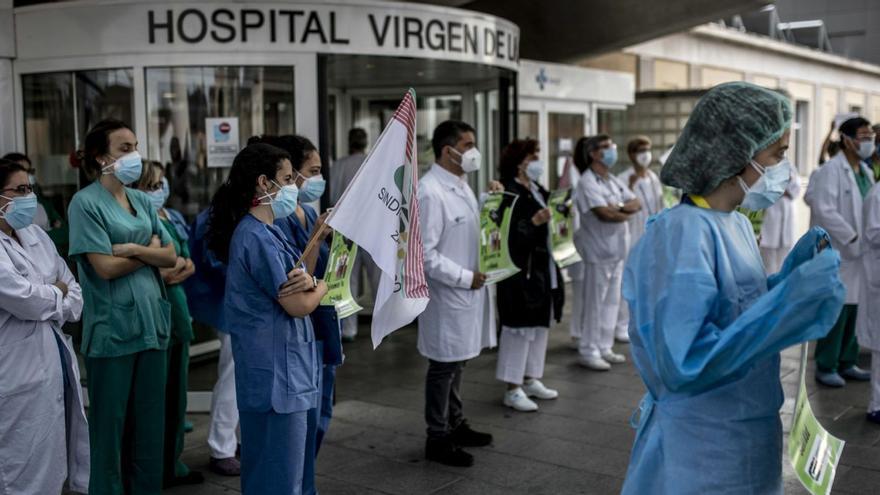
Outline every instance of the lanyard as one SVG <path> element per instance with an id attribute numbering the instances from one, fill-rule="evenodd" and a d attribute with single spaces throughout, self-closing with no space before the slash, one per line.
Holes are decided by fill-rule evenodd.
<path id="1" fill-rule="evenodd" d="M 703 209 L 711 209 L 711 207 L 707 201 L 703 196 L 694 194 L 688 194 L 687 197 L 693 205 Z"/>

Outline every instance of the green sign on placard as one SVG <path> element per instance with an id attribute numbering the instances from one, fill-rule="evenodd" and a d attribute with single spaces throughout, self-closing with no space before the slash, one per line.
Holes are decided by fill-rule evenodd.
<path id="1" fill-rule="evenodd" d="M 511 215 L 516 201 L 516 197 L 508 204 L 503 204 L 505 197 L 508 193 L 490 193 L 483 205 L 480 216 L 479 261 L 479 271 L 487 276 L 486 284 L 496 283 L 521 271 L 510 258 L 508 245 L 510 222 Z"/>
<path id="2" fill-rule="evenodd" d="M 807 394 L 805 382 L 808 343 L 803 343 L 801 350 L 801 358 L 799 388 L 789 438 L 788 452 L 790 462 L 803 486 L 814 495 L 826 495 L 830 494 L 845 442 L 829 433 L 818 421 L 813 412 Z"/>
<path id="3" fill-rule="evenodd" d="M 552 256 L 561 269 L 582 260 L 576 251 L 573 239 L 573 221 L 572 214 L 573 204 L 570 193 L 570 188 L 551 192 L 547 206 L 551 212 L 551 218 L 550 223 Z"/>
<path id="4" fill-rule="evenodd" d="M 339 319 L 351 316 L 364 309 L 358 305 L 351 292 L 350 281 L 358 248 L 358 246 L 335 231 L 332 241 L 324 279 L 329 291 L 321 300 L 321 305 L 335 306 Z"/>

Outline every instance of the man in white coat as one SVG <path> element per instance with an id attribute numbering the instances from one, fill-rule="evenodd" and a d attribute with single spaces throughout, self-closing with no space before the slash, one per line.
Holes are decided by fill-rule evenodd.
<path id="1" fill-rule="evenodd" d="M 862 228 L 863 200 L 874 183 L 871 171 L 862 161 L 874 152 L 874 134 L 867 120 L 857 117 L 846 121 L 839 127 L 841 151 L 812 174 L 804 199 L 811 209 L 811 225 L 823 227 L 831 236 L 832 246 L 841 253 L 840 273 L 847 290 L 845 305 L 835 326 L 826 337 L 817 341 L 815 354 L 816 364 L 816 381 L 832 388 L 845 386 L 847 378 L 860 381 L 870 380 L 870 373 L 857 367 L 858 347 L 855 330 L 862 273 Z"/>
<path id="2" fill-rule="evenodd" d="M 663 208 L 663 192 L 662 185 L 658 176 L 648 168 L 652 162 L 651 141 L 647 136 L 637 136 L 628 142 L 627 149 L 628 157 L 633 165 L 618 176 L 621 181 L 626 184 L 639 200 L 642 208 L 630 216 L 628 223 L 630 237 L 629 248 L 635 245 L 644 233 L 648 218 L 660 212 Z M 615 333 L 615 340 L 624 343 L 628 343 L 629 308 L 625 301 L 621 301 Z"/>
<path id="3" fill-rule="evenodd" d="M 579 254 L 584 262 L 584 305 L 579 348 L 579 364 L 595 371 L 608 371 L 612 365 L 625 362 L 625 356 L 614 352 L 613 347 L 621 299 L 621 286 L 624 263 L 629 247 L 629 233 L 628 222 L 631 216 L 641 209 L 640 203 L 628 186 L 610 172 L 617 160 L 617 147 L 608 135 L 599 135 L 589 138 L 584 147 L 588 167 L 579 180 L 573 199 L 580 217 L 580 228 L 575 232 L 574 241 Z"/>
<path id="4" fill-rule="evenodd" d="M 479 204 L 464 175 L 480 168 L 480 155 L 475 145 L 475 130 L 465 122 L 445 121 L 434 130 L 432 140 L 435 162 L 420 181 L 418 194 L 421 232 L 423 241 L 425 273 L 430 293 L 430 301 L 419 319 L 418 350 L 429 362 L 426 380 L 425 416 L 427 427 L 426 458 L 448 465 L 465 467 L 473 465 L 473 457 L 460 448 L 485 446 L 491 443 L 492 435 L 471 430 L 464 418 L 460 390 L 463 369 L 467 361 L 478 356 L 483 348 L 495 346 L 495 327 L 493 306 L 488 288 L 484 286 L 486 276 L 478 271 Z"/>
<path id="5" fill-rule="evenodd" d="M 875 184 L 865 199 L 863 211 L 863 276 L 859 299 L 857 325 L 856 329 L 859 345 L 872 350 L 871 386 L 872 392 L 867 414 L 867 420 L 880 424 L 880 303 L 880 233 L 880 185 Z"/>
<path id="6" fill-rule="evenodd" d="M 801 190 L 799 177 L 797 172 L 793 166 L 791 172 L 791 177 L 786 190 L 781 200 L 775 203 L 765 211 L 761 230 L 760 243 L 760 250 L 767 274 L 778 273 L 786 256 L 794 245 L 794 201 L 799 195 Z"/>

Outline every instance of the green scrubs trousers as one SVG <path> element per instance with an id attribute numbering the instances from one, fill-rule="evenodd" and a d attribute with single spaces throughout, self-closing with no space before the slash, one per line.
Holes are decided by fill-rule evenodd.
<path id="1" fill-rule="evenodd" d="M 836 372 L 848 369 L 856 364 L 859 350 L 856 334 L 856 327 L 857 305 L 851 304 L 845 304 L 837 321 L 828 335 L 824 338 L 818 340 L 816 345 L 815 358 L 818 371 L 823 373 Z"/>
<path id="2" fill-rule="evenodd" d="M 130 494 L 159 494 L 162 487 L 162 463 L 164 430 L 167 350 L 148 350 L 124 356 L 105 358 L 86 358 L 89 400 L 89 422 L 91 463 L 89 493 L 105 495 Z"/>
<path id="3" fill-rule="evenodd" d="M 165 401 L 165 430 L 163 470 L 165 482 L 169 482 L 176 477 L 184 477 L 188 475 L 190 470 L 180 459 L 184 446 L 184 426 L 187 401 L 189 354 L 190 345 L 189 341 L 182 341 L 172 336 L 167 352 L 168 358 L 167 379 Z"/>

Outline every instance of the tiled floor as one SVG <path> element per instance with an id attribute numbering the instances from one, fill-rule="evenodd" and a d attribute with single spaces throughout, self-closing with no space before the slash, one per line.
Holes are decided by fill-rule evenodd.
<path id="1" fill-rule="evenodd" d="M 559 400 L 542 403 L 539 413 L 517 413 L 500 405 L 504 387 L 494 379 L 495 352 L 490 350 L 468 364 L 464 376 L 465 413 L 475 428 L 490 431 L 496 437 L 492 447 L 471 450 L 477 461 L 471 469 L 451 468 L 424 461 L 423 380 L 427 364 L 415 349 L 416 329 L 408 328 L 393 334 L 378 350 L 372 351 L 366 325 L 356 343 L 346 346 L 347 363 L 339 370 L 337 403 L 331 429 L 318 461 L 318 488 L 323 495 L 362 494 L 603 494 L 620 492 L 634 433 L 628 422 L 642 394 L 642 383 L 630 362 L 605 373 L 590 372 L 575 365 L 576 352 L 567 347 L 567 322 L 552 330 L 544 382 L 560 392 Z M 848 494 L 880 494 L 880 427 L 866 422 L 863 414 L 870 390 L 866 383 L 854 383 L 840 390 L 819 389 L 811 380 L 808 387 L 815 412 L 832 432 L 848 441 L 833 493 Z M 206 472 L 208 453 L 206 442 L 208 415 L 191 415 L 197 429 L 188 436 L 184 459 L 192 468 L 203 470 L 209 479 L 203 486 L 178 488 L 167 493 L 201 495 L 239 492 L 239 478 L 222 478 Z M 782 376 L 787 397 L 782 419 L 787 429 L 797 384 L 798 351 L 792 348 L 784 353 Z M 193 368 L 193 386 L 208 388 L 213 379 L 215 361 L 209 361 Z M 786 493 L 806 493 L 786 469 Z"/>

